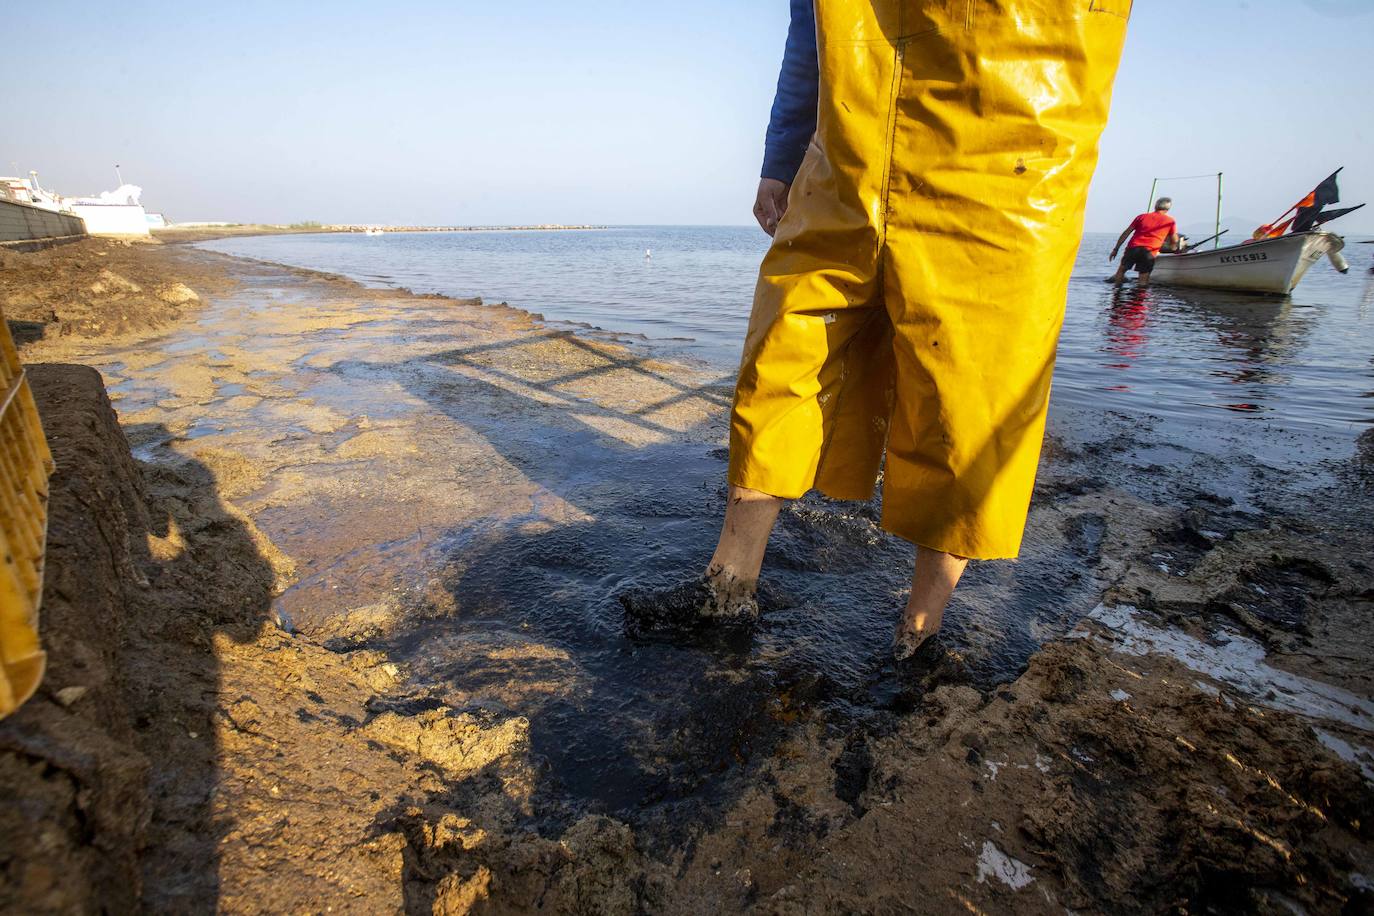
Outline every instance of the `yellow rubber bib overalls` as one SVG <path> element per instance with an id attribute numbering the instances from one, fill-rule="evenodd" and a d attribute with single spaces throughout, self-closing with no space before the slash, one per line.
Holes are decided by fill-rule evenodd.
<path id="1" fill-rule="evenodd" d="M 1126 29 L 1131 0 L 816 0 L 820 77 L 818 129 L 790 192 L 789 206 L 761 268 L 732 417 L 729 481 L 737 485 L 792 499 L 814 487 L 837 499 L 868 499 L 884 454 L 883 528 L 914 543 L 969 558 L 1013 557 L 1019 549 L 1037 465 L 1067 284 L 1081 235 L 1083 211 Z"/>

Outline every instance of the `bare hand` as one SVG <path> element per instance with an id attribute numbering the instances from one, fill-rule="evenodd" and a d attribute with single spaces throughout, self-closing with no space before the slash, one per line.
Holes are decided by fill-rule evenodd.
<path id="1" fill-rule="evenodd" d="M 1109 256 L 1109 262 L 1113 261 L 1116 259 L 1119 249 L 1114 248 Z"/>
<path id="2" fill-rule="evenodd" d="M 776 179 L 762 178 L 759 183 L 753 212 L 760 226 L 770 237 L 774 236 L 777 226 L 787 209 L 790 185 Z"/>

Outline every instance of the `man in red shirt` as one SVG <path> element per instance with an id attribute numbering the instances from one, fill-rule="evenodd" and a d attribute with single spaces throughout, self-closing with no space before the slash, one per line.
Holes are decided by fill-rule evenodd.
<path id="1" fill-rule="evenodd" d="M 1131 238 L 1116 273 L 1106 281 L 1119 284 L 1124 281 L 1127 270 L 1134 269 L 1138 272 L 1139 284 L 1143 286 L 1148 285 L 1156 257 L 1161 249 L 1166 246 L 1173 250 L 1179 246 L 1180 241 L 1175 221 L 1168 213 L 1172 204 L 1171 198 L 1161 197 L 1156 202 L 1154 212 L 1139 214 L 1119 237 L 1108 260 L 1115 260 L 1123 242 Z"/>

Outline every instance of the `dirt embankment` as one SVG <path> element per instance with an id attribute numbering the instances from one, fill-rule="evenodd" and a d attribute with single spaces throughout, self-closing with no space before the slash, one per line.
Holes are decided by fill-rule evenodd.
<path id="1" fill-rule="evenodd" d="M 32 253 L 17 253 L 0 250 L 0 304 L 17 342 L 22 344 L 46 337 L 120 339 L 168 326 L 201 304 L 201 296 L 223 292 L 234 284 L 222 271 L 208 270 L 186 250 L 150 242 L 135 242 L 92 238 Z"/>
<path id="2" fill-rule="evenodd" d="M 550 774 L 527 719 L 494 697 L 540 686 L 493 683 L 427 684 L 373 641 L 290 634 L 271 621 L 273 595 L 302 574 L 242 508 L 269 469 L 250 449 L 206 448 L 157 421 L 202 408 L 187 395 L 117 422 L 97 373 L 83 366 L 35 365 L 30 372 L 56 458 L 43 627 L 51 664 L 41 693 L 0 728 L 0 911 L 297 911 L 451 913 L 820 912 L 1369 912 L 1374 872 L 1374 760 L 1361 750 L 1374 728 L 1373 632 L 1365 623 L 1374 596 L 1366 508 L 1374 492 L 1367 449 L 1334 471 L 1339 484 L 1259 518 L 1178 490 L 1152 506 L 1109 484 L 1098 462 L 1121 444 L 1103 438 L 1088 449 L 1050 448 L 1038 495 L 1040 536 L 1093 542 L 1114 574 L 1102 606 L 1067 639 L 1050 643 L 1014 682 L 980 693 L 961 679 L 959 657 L 926 658 L 932 690 L 901 693 L 883 713 L 844 726 L 797 703 L 777 714 L 787 731 L 769 753 L 736 763 L 722 797 L 664 807 L 638 821 L 590 814 L 549 793 Z M 235 289 L 225 260 L 175 248 L 87 243 L 4 260 L 0 287 L 6 314 L 55 339 L 148 334 L 190 315 L 195 302 L 169 303 L 155 292 L 182 281 L 204 298 Z M 526 349 L 494 349 L 482 357 L 503 373 L 548 372 Z M 339 297 L 318 321 L 357 322 L 357 304 L 326 284 L 309 295 Z M 485 333 L 472 310 L 443 336 Z M 285 440 L 302 465 L 314 445 L 297 431 Z M 461 389 L 465 415 L 486 404 L 471 385 Z"/>
<path id="3" fill-rule="evenodd" d="M 42 628 L 50 663 L 40 693 L 0 726 L 0 818 L 7 853 L 1 859 L 0 908 L 6 912 L 128 910 L 139 902 L 139 860 L 151 807 L 147 794 L 148 758 L 139 750 L 126 698 L 121 643 L 143 580 L 132 534 L 148 526 L 143 485 L 94 369 L 73 366 L 30 367 L 30 382 L 45 419 L 57 469 L 52 481 Z"/>

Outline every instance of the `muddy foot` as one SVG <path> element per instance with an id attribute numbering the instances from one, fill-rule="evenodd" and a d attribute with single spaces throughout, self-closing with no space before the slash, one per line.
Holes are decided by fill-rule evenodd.
<path id="1" fill-rule="evenodd" d="M 900 630 L 894 634 L 892 649 L 894 661 L 903 662 L 915 656 L 918 651 L 937 634 L 939 630 L 933 630 L 918 632 Z"/>
<path id="2" fill-rule="evenodd" d="M 750 589 L 724 587 L 712 579 L 702 577 L 665 589 L 632 591 L 620 595 L 619 600 L 625 612 L 625 627 L 631 635 L 659 634 L 690 631 L 706 625 L 749 628 L 758 618 L 758 605 Z"/>
<path id="3" fill-rule="evenodd" d="M 703 609 L 711 599 L 711 590 L 706 580 L 702 578 L 665 589 L 642 589 L 619 594 L 618 598 L 625 612 L 625 628 L 632 635 L 660 634 L 692 630 L 700 623 Z"/>
<path id="4" fill-rule="evenodd" d="M 943 619 L 943 611 L 936 614 L 922 614 L 914 613 L 908 609 L 904 611 L 894 630 L 892 649 L 894 661 L 900 663 L 912 658 L 940 632 Z"/>
<path id="5" fill-rule="evenodd" d="M 724 570 L 709 571 L 702 581 L 710 593 L 708 601 L 700 610 L 700 615 L 715 623 L 739 624 L 750 625 L 756 621 L 759 615 L 759 608 L 756 596 L 757 581 L 739 579 Z"/>

